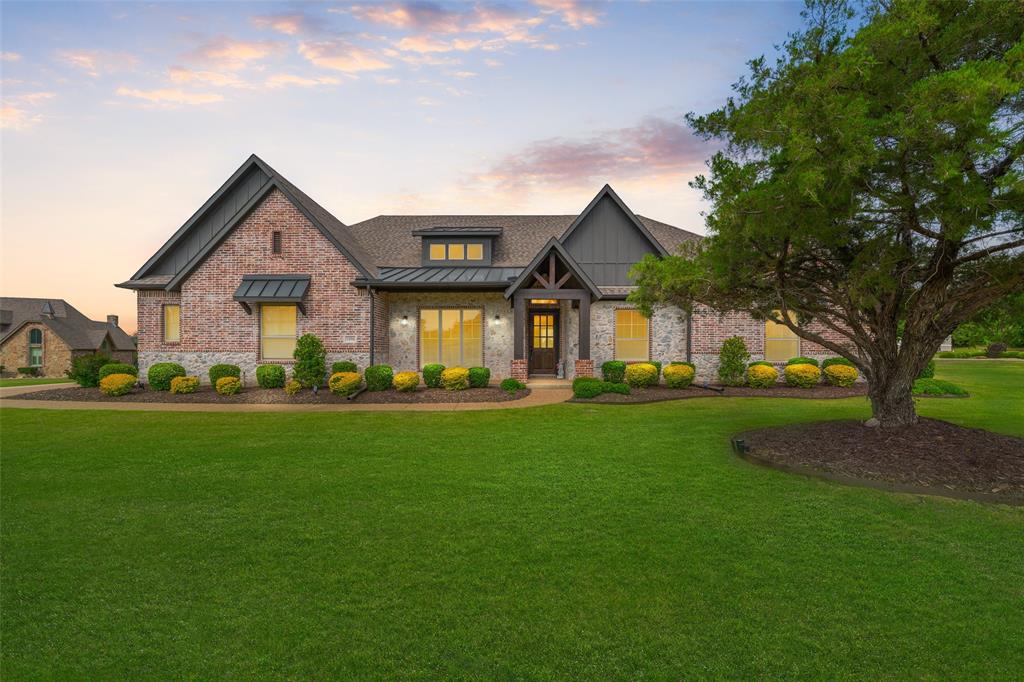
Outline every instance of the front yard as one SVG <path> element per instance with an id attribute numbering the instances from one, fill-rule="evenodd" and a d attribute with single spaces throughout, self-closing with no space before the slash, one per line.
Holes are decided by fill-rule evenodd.
<path id="1" fill-rule="evenodd" d="M 1024 508 L 885 493 L 781 473 L 741 461 L 730 452 L 730 435 L 775 424 L 868 416 L 866 400 L 698 399 L 642 405 L 567 404 L 533 409 L 452 413 L 207 414 L 4 410 L 0 419 L 2 547 L 2 675 L 6 680 L 49 677 L 538 678 L 822 677 L 1015 678 L 1024 667 Z M 1024 361 L 940 361 L 937 376 L 963 385 L 971 399 L 918 401 L 920 414 L 1024 437 Z"/>

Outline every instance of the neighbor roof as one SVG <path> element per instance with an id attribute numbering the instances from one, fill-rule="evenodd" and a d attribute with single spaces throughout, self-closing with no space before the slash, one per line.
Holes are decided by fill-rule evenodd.
<path id="1" fill-rule="evenodd" d="M 41 323 L 47 326 L 73 350 L 98 350 L 108 334 L 112 345 L 116 350 L 130 350 L 135 351 L 136 347 L 130 336 L 117 326 L 109 324 L 105 321 L 95 321 L 88 318 L 79 311 L 62 299 L 28 298 L 0 297 L 0 310 L 10 311 L 10 315 L 3 315 L 4 324 L 0 325 L 0 343 L 5 341 L 28 323 Z M 53 318 L 45 316 L 43 310 L 48 303 L 52 311 Z"/>

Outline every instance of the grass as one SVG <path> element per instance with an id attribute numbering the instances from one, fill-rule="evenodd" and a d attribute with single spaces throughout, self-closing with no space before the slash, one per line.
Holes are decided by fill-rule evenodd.
<path id="1" fill-rule="evenodd" d="M 458 413 L 228 414 L 3 410 L 0 414 L 3 651 L 0 672 L 4 679 L 145 677 L 436 678 L 890 678 L 1017 679 L 1024 664 L 1024 509 L 853 488 L 749 465 L 729 453 L 728 438 L 740 430 L 787 422 L 867 417 L 866 400 L 711 399 L 640 405 L 567 404 L 536 409 Z M 920 400 L 921 414 L 1024 436 L 1024 362 L 939 361 L 937 376 L 966 387 L 972 398 L 954 401 Z"/>
<path id="2" fill-rule="evenodd" d="M 65 383 L 73 382 L 70 378 L 36 377 L 29 377 L 25 378 L 10 378 L 0 379 L 0 388 L 5 387 L 26 386 Z"/>
<path id="3" fill-rule="evenodd" d="M 933 378 L 924 378 L 915 380 L 912 390 L 913 395 L 947 395 L 960 396 L 967 395 L 967 392 L 961 387 L 949 381 Z"/>

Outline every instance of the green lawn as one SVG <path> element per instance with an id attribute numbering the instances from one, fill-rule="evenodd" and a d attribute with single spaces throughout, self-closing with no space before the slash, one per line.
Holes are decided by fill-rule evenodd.
<path id="1" fill-rule="evenodd" d="M 1024 658 L 1024 509 L 852 488 L 755 467 L 733 457 L 728 436 L 753 426 L 868 415 L 865 400 L 702 399 L 637 406 L 568 404 L 527 410 L 458 413 L 212 414 L 3 410 L 1 415 L 2 679 L 186 677 L 401 678 L 854 678 L 1019 679 Z M 1024 436 L 1024 362 L 940 361 L 937 376 L 962 384 L 973 396 L 965 400 L 921 399 L 922 414 Z"/>
<path id="2" fill-rule="evenodd" d="M 0 379 L 0 388 L 4 387 L 25 386 L 64 383 L 70 383 L 72 380 L 68 378 L 44 378 L 30 377 L 28 378 L 14 378 Z"/>

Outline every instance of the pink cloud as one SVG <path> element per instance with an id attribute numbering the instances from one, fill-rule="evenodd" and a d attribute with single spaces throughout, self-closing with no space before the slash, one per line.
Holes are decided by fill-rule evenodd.
<path id="1" fill-rule="evenodd" d="M 338 79 L 330 76 L 314 77 L 313 78 L 300 76 L 292 74 L 277 74 L 268 78 L 265 83 L 266 87 L 273 89 L 289 86 L 309 87 L 313 87 L 321 85 L 335 85 L 342 82 Z"/>
<path id="2" fill-rule="evenodd" d="M 162 88 L 147 90 L 135 89 L 122 86 L 117 89 L 116 94 L 120 96 L 140 99 L 151 104 L 167 106 L 200 105 L 218 102 L 224 99 L 221 95 L 214 93 L 194 93 L 175 88 Z"/>
<path id="3" fill-rule="evenodd" d="M 577 30 L 587 26 L 595 26 L 599 24 L 602 13 L 598 11 L 596 3 L 577 0 L 533 0 L 533 4 L 541 8 L 543 13 L 556 15 L 560 17 L 565 24 Z"/>
<path id="4" fill-rule="evenodd" d="M 275 41 L 250 41 L 234 40 L 223 36 L 219 36 L 206 41 L 186 55 L 187 60 L 204 64 L 215 64 L 225 69 L 232 70 L 240 70 L 250 63 L 261 60 L 281 50 L 283 45 Z"/>
<path id="5" fill-rule="evenodd" d="M 303 13 L 285 13 L 283 14 L 275 14 L 252 17 L 251 22 L 257 27 L 270 29 L 291 36 L 321 32 L 322 27 L 319 21 Z"/>
<path id="6" fill-rule="evenodd" d="M 300 43 L 298 50 L 299 54 L 315 65 L 324 68 L 352 74 L 367 71 L 388 69 L 392 66 L 374 52 L 354 45 L 343 39 L 337 38 L 330 40 Z"/>
<path id="7" fill-rule="evenodd" d="M 171 82 L 182 84 L 204 84 L 219 87 L 248 87 L 247 83 L 240 79 L 235 73 L 198 70 L 192 70 L 184 67 L 174 66 L 169 69 L 168 74 Z"/>
<path id="8" fill-rule="evenodd" d="M 477 176 L 478 180 L 508 188 L 521 188 L 533 186 L 589 186 L 607 181 L 643 177 L 673 176 L 695 169 L 711 154 L 711 148 L 693 135 L 686 125 L 677 121 L 650 117 L 635 126 L 608 131 L 588 139 L 572 139 L 556 138 L 538 141 L 500 159 L 487 170 Z"/>
<path id="9" fill-rule="evenodd" d="M 57 53 L 58 60 L 93 77 L 97 77 L 103 74 L 133 68 L 139 60 L 132 55 L 121 52 L 111 52 L 102 50 L 84 49 L 82 50 L 63 50 Z"/>

